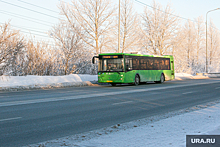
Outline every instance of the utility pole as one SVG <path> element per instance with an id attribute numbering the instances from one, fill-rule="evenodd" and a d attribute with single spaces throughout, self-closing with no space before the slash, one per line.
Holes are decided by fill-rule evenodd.
<path id="1" fill-rule="evenodd" d="M 208 13 L 212 11 L 219 10 L 220 8 L 216 8 L 216 9 L 208 11 L 206 14 L 206 73 L 208 73 L 208 52 L 207 43 L 208 45 L 207 36 L 208 36 L 207 33 L 207 17 Z"/>
<path id="2" fill-rule="evenodd" d="M 120 0 L 119 1 L 119 13 L 118 26 L 118 53 L 120 53 Z"/>

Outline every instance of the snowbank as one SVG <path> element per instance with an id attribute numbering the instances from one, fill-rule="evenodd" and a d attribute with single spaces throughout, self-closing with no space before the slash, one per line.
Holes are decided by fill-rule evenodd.
<path id="1" fill-rule="evenodd" d="M 194 76 L 192 74 L 182 73 L 175 73 L 175 76 L 178 77 L 187 77 Z"/>
<path id="2" fill-rule="evenodd" d="M 94 84 L 92 83 L 97 83 L 98 77 L 97 75 L 79 74 L 70 74 L 72 75 L 60 76 L 37 76 L 33 75 L 23 76 L 0 76 L 0 90 L 9 90 L 28 89 L 36 89 L 47 88 L 60 87 L 79 86 L 90 86 Z M 208 78 L 211 76 L 194 76 L 189 74 L 183 73 L 176 73 L 175 76 L 175 80 L 197 79 L 201 79 Z M 214 75 L 214 77 L 217 77 L 219 75 Z M 220 78 L 220 73 L 219 76 Z"/>
<path id="3" fill-rule="evenodd" d="M 0 87 L 13 86 L 29 85 L 42 84 L 60 83 L 71 82 L 75 82 L 92 81 L 97 81 L 97 75 L 92 75 L 74 74 L 70 74 L 72 75 L 60 76 L 37 76 L 33 75 L 23 76 L 1 76 L 0 79 Z"/>
<path id="4" fill-rule="evenodd" d="M 70 74 L 72 75 L 60 76 L 36 76 L 32 75 L 24 76 L 1 76 L 0 79 L 0 90 L 17 89 L 23 89 L 42 88 L 58 87 L 75 86 L 86 86 L 91 85 L 91 82 L 96 81 L 97 81 L 98 78 L 97 75 L 93 75 L 75 74 Z"/>

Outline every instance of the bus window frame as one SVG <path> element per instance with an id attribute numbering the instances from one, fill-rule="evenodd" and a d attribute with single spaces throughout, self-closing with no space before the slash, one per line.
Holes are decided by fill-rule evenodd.
<path id="1" fill-rule="evenodd" d="M 132 71 L 133 69 L 133 65 L 132 58 L 128 57 L 126 58 L 125 56 L 124 60 L 125 70 L 125 72 Z M 128 59 L 129 62 L 127 62 Z M 127 63 L 128 63 L 128 64 L 127 65 Z"/>
<path id="2" fill-rule="evenodd" d="M 124 72 L 125 71 L 124 68 L 125 68 L 124 65 L 124 57 L 122 56 L 117 57 L 119 58 L 102 58 L 102 56 L 100 56 L 99 59 L 98 68 L 99 66 L 98 71 L 98 72 Z M 107 68 L 105 71 L 103 70 L 101 70 L 103 66 L 103 62 L 106 61 L 107 63 L 107 60 L 116 60 L 117 59 L 121 59 L 122 60 L 121 64 L 122 62 L 122 69 L 121 67 L 122 71 L 115 71 L 112 69 L 108 69 L 108 68 L 109 67 L 105 67 Z M 108 63 L 105 64 L 108 65 Z"/>
<path id="3" fill-rule="evenodd" d="M 170 58 L 162 57 L 154 57 L 138 56 L 125 56 L 125 66 L 127 66 L 126 59 L 127 59 L 131 58 L 132 60 L 132 70 L 171 70 L 170 65 L 171 67 L 171 60 Z M 147 64 L 143 66 L 146 67 L 144 68 L 140 65 L 144 65 L 142 64 Z M 126 68 L 128 67 L 126 67 L 125 71 L 131 71 Z M 140 62 L 144 61 L 143 62 L 143 63 Z M 164 63 L 163 65 L 161 64 Z"/>

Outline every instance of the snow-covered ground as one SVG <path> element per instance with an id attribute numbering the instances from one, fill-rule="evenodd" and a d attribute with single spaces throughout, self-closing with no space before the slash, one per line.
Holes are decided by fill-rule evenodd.
<path id="1" fill-rule="evenodd" d="M 69 82 L 73 82 L 78 83 L 76 82 L 91 81 L 97 81 L 97 75 L 95 75 L 71 74 L 72 75 L 60 76 L 37 76 L 33 75 L 23 76 L 0 76 L 0 87 L 18 86 L 27 85 L 34 85 L 45 84 L 62 83 Z"/>
<path id="2" fill-rule="evenodd" d="M 72 75 L 60 76 L 37 76 L 33 75 L 23 76 L 0 76 L 0 90 L 11 90 L 26 89 L 45 88 L 59 87 L 76 86 L 85 86 L 92 85 L 92 83 L 90 82 L 97 81 L 98 78 L 97 75 L 93 75 L 75 74 L 70 74 Z"/>
<path id="3" fill-rule="evenodd" d="M 161 116 L 156 116 L 149 118 L 135 121 L 123 124 L 116 124 L 113 126 L 90 132 L 73 136 L 70 136 L 42 143 L 36 144 L 30 146 L 45 146 L 52 147 L 61 146 L 100 147 L 141 147 L 145 146 L 150 147 L 175 147 L 179 146 L 181 147 L 185 147 L 186 135 L 210 134 L 211 135 L 220 135 L 220 101 L 215 102 L 204 105 L 200 105 L 192 108 L 188 108 L 177 112 L 168 113 Z M 82 85 L 83 82 L 86 86 L 90 81 L 97 81 L 97 75 L 70 75 L 66 76 L 19 76 L 0 76 L 0 89 L 14 88 L 21 89 L 26 89 L 34 87 L 45 87 L 50 88 L 50 86 L 55 87 L 69 86 L 76 85 Z M 176 80 L 191 79 L 208 78 L 204 76 L 194 76 L 187 74 L 176 74 Z"/>

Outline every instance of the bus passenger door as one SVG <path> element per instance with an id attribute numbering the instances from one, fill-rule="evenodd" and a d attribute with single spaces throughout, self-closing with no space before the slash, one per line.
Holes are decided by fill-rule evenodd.
<path id="1" fill-rule="evenodd" d="M 175 79 L 174 68 L 174 63 L 175 62 L 171 61 L 171 79 Z"/>
<path id="2" fill-rule="evenodd" d="M 135 73 L 134 72 L 132 68 L 133 68 L 132 65 L 132 58 L 125 58 L 125 75 L 124 79 L 125 83 L 131 83 L 135 81 L 133 80 L 134 78 Z"/>

